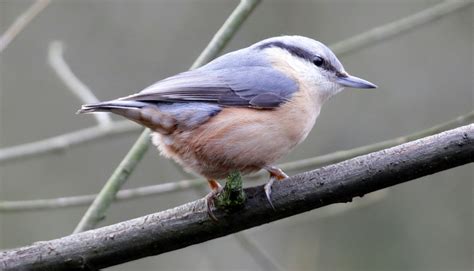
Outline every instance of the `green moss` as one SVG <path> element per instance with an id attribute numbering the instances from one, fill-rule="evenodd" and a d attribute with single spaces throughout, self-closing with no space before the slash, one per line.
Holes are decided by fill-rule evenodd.
<path id="1" fill-rule="evenodd" d="M 227 181 L 224 187 L 222 192 L 218 196 L 216 202 L 216 207 L 223 210 L 230 211 L 241 208 L 245 202 L 246 198 L 243 188 L 242 181 L 242 177 L 239 171 L 231 172 L 227 178 Z"/>

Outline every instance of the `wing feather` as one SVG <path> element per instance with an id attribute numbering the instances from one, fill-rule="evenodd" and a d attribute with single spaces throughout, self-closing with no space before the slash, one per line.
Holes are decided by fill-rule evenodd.
<path id="1" fill-rule="evenodd" d="M 296 82 L 281 72 L 270 67 L 260 66 L 232 67 L 228 68 L 216 69 L 203 68 L 181 73 L 158 82 L 136 94 L 122 98 L 121 100 L 168 102 L 203 102 L 214 103 L 225 106 L 268 108 L 275 108 L 289 99 L 293 93 L 297 91 L 298 87 Z"/>

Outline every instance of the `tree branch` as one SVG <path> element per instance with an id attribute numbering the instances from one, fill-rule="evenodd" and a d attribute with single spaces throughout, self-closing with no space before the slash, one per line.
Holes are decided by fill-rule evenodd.
<path id="1" fill-rule="evenodd" d="M 335 203 L 349 202 L 355 197 L 361 197 L 368 193 L 461 165 L 474 162 L 474 123 L 401 145 L 300 174 L 274 184 L 272 197 L 276 210 L 274 211 L 267 202 L 262 185 L 244 190 L 248 197 L 242 210 L 226 214 L 219 210 L 213 211 L 219 220 L 215 222 L 208 217 L 203 199 L 168 210 L 93 230 L 49 241 L 35 243 L 31 246 L 0 252 L 0 267 L 4 270 L 56 270 L 60 268 L 70 270 L 90 270 L 111 266 L 149 256 L 156 255 L 220 237 L 253 227 Z"/>
<path id="2" fill-rule="evenodd" d="M 279 167 L 286 171 L 306 170 L 311 168 L 315 168 L 332 163 L 335 163 L 361 155 L 398 145 L 427 136 L 442 132 L 448 129 L 472 123 L 474 120 L 474 111 L 467 114 L 457 117 L 451 120 L 411 134 L 364 146 L 300 160 L 280 164 Z M 83 195 L 48 199 L 44 199 L 17 201 L 0 201 L 0 212 L 19 211 L 29 211 L 87 205 L 93 201 L 97 194 Z M 120 201 L 152 196 L 185 190 L 202 186 L 207 185 L 207 181 L 203 179 L 192 179 L 190 180 L 183 180 L 135 188 L 120 190 L 117 194 L 115 200 Z M 248 180 L 256 179 L 267 174 L 263 171 L 253 175 L 247 176 Z M 78 135 L 77 139 L 83 139 L 82 135 Z M 125 124 L 130 122 L 124 120 Z"/>
<path id="3" fill-rule="evenodd" d="M 17 18 L 14 22 L 5 32 L 0 38 L 0 53 L 8 46 L 25 27 L 42 11 L 50 4 L 50 0 L 36 0 L 26 11 Z"/>
<path id="4" fill-rule="evenodd" d="M 454 1 L 450 0 L 441 3 L 420 12 L 390 23 L 377 27 L 344 40 L 329 46 L 337 54 L 345 54 L 365 46 L 371 45 L 417 27 L 455 11 L 472 3 L 472 1 Z M 77 146 L 107 137 L 112 133 L 114 135 L 123 135 L 140 130 L 138 126 L 130 124 L 129 129 L 125 129 L 121 130 L 116 128 L 122 123 L 113 122 L 108 129 L 100 129 L 96 127 L 86 129 L 57 136 L 52 140 L 47 139 L 5 148 L 0 150 L 0 164 L 17 160 L 31 158 L 40 155 L 47 154 L 59 150 L 64 150 L 71 147 Z M 81 141 L 75 140 L 74 135 L 90 130 L 94 130 L 94 136 Z M 48 143 L 60 141 L 62 147 L 58 148 L 56 144 L 50 144 Z M 109 133 L 109 130 L 114 132 Z M 416 18 L 423 18 L 421 20 Z"/>
<path id="5" fill-rule="evenodd" d="M 292 162 L 284 163 L 284 170 L 295 170 L 306 169 L 310 167 L 325 165 L 338 162 L 347 159 L 372 152 L 384 149 L 434 134 L 439 133 L 450 128 L 471 123 L 474 121 L 474 111 L 470 111 L 468 114 L 460 116 L 447 122 L 441 123 L 427 129 L 416 132 L 412 134 L 395 138 L 380 142 L 347 150 L 338 151 L 333 153 Z"/>
<path id="6" fill-rule="evenodd" d="M 78 146 L 96 140 L 101 140 L 108 139 L 132 132 L 138 132 L 140 128 L 139 125 L 127 120 L 114 122 L 109 126 L 96 126 L 45 139 L 33 142 L 0 149 L 0 164 L 17 160 L 36 157 L 44 154 L 64 151 L 72 146 Z"/>
<path id="7" fill-rule="evenodd" d="M 252 257 L 261 268 L 261 270 L 276 271 L 282 271 L 287 270 L 279 264 L 263 249 L 258 245 L 258 243 L 253 240 L 249 237 L 243 232 L 233 234 L 235 239 L 238 243 L 247 253 L 251 257 Z"/>
<path id="8" fill-rule="evenodd" d="M 364 48 L 371 44 L 394 37 L 399 34 L 415 28 L 440 18 L 450 13 L 458 10 L 474 3 L 472 0 L 447 0 L 416 13 L 396 21 L 372 29 L 361 34 L 335 44 L 331 46 L 334 52 L 339 55 L 343 55 L 353 50 L 357 49 Z"/>
<path id="9" fill-rule="evenodd" d="M 90 89 L 74 75 L 70 68 L 65 61 L 63 57 L 64 45 L 59 41 L 55 41 L 50 43 L 49 47 L 48 60 L 50 65 L 59 77 L 73 94 L 84 104 L 91 103 L 95 103 L 99 102 L 99 101 Z M 94 114 L 94 118 L 95 117 L 99 126 L 108 126 L 112 124 L 112 119 L 109 114 L 103 113 L 98 114 Z"/>

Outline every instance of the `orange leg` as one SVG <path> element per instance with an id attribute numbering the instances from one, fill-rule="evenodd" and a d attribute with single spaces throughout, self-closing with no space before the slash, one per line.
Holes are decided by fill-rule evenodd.
<path id="1" fill-rule="evenodd" d="M 263 168 L 268 171 L 270 174 L 270 178 L 268 182 L 266 183 L 264 187 L 266 196 L 268 201 L 273 209 L 275 209 L 275 208 L 271 200 L 271 192 L 272 186 L 275 180 L 282 180 L 288 178 L 288 175 L 287 175 L 280 169 L 276 167 L 272 166 L 267 166 Z"/>
<path id="2" fill-rule="evenodd" d="M 208 215 L 215 221 L 217 221 L 217 219 L 214 215 L 212 211 L 212 207 L 214 206 L 214 201 L 219 193 L 223 190 L 222 186 L 215 180 L 209 179 L 208 182 L 210 189 L 211 187 L 211 192 L 208 193 L 205 197 L 205 201 L 207 208 Z"/>
<path id="3" fill-rule="evenodd" d="M 218 190 L 222 189 L 221 185 L 215 180 L 211 179 L 209 180 L 208 181 L 209 187 L 213 190 Z"/>

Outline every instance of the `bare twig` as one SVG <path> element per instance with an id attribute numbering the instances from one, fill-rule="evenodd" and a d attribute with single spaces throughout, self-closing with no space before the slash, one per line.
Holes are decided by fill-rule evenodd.
<path id="1" fill-rule="evenodd" d="M 160 254 L 217 238 L 253 227 L 335 203 L 343 203 L 372 192 L 461 165 L 474 162 L 474 123 L 401 145 L 297 175 L 283 181 L 275 183 L 272 196 L 275 210 L 268 204 L 262 185 L 244 190 L 248 197 L 243 209 L 230 213 L 225 213 L 220 210 L 213 211 L 219 220 L 218 224 L 208 216 L 204 200 L 199 200 L 168 210 L 97 229 L 76 234 L 53 240 L 35 243 L 30 246 L 0 252 L 0 266 L 5 270 L 93 270 L 103 268 L 145 257 Z"/>
<path id="2" fill-rule="evenodd" d="M 365 48 L 369 45 L 386 39 L 394 37 L 399 34 L 407 31 L 440 18 L 444 16 L 474 3 L 472 0 L 447 0 L 414 14 L 393 22 L 372 29 L 361 34 L 335 44 L 331 46 L 336 54 L 342 55 L 354 50 Z"/>
<path id="3" fill-rule="evenodd" d="M 83 103 L 95 103 L 99 102 L 99 101 L 90 89 L 74 75 L 70 68 L 65 61 L 63 57 L 63 44 L 59 41 L 55 41 L 50 43 L 48 56 L 49 63 L 58 76 L 74 95 Z M 92 114 L 96 119 L 100 127 L 101 126 L 110 126 L 112 123 L 112 119 L 109 114 L 104 113 Z"/>
<path id="4" fill-rule="evenodd" d="M 116 169 L 85 214 L 73 232 L 75 233 L 90 229 L 94 227 L 102 220 L 106 211 L 115 197 L 120 188 L 125 182 L 136 166 L 143 157 L 148 148 L 150 131 L 149 129 L 145 129 Z M 206 63 L 201 61 L 207 61 L 215 57 L 224 47 L 230 39 L 237 31 L 248 16 L 260 2 L 260 0 L 242 0 L 201 54 L 191 67 L 191 69 L 198 67 Z"/>
<path id="5" fill-rule="evenodd" d="M 341 161 L 374 151 L 400 144 L 426 136 L 441 132 L 451 128 L 471 123 L 474 121 L 474 111 L 449 121 L 409 135 L 388 140 L 370 145 L 310 158 L 286 163 L 279 165 L 284 171 L 292 171 L 316 168 L 329 163 L 333 163 Z M 49 199 L 44 199 L 21 201 L 8 201 L 0 202 L 0 212 L 17 211 L 29 211 L 56 208 L 78 206 L 90 204 L 97 195 L 82 195 L 77 196 Z M 120 201 L 152 196 L 174 192 L 202 186 L 206 184 L 205 179 L 195 179 L 191 180 L 184 180 L 173 182 L 122 190 L 117 193 L 116 200 Z M 264 176 L 266 172 L 261 172 L 253 176 L 253 179 Z M 82 135 L 77 135 L 78 140 Z"/>
<path id="6" fill-rule="evenodd" d="M 241 0 L 240 3 L 230 15 L 221 27 L 215 34 L 207 46 L 198 57 L 193 64 L 190 69 L 196 68 L 210 61 L 217 56 L 235 34 L 242 24 L 252 12 L 255 8 L 262 0 Z"/>
<path id="7" fill-rule="evenodd" d="M 77 233 L 92 228 L 102 220 L 104 219 L 106 211 L 115 198 L 117 193 L 136 167 L 148 149 L 149 141 L 149 133 L 146 133 L 146 129 L 139 137 L 139 138 L 128 152 L 125 157 L 120 163 L 109 178 L 106 183 L 92 203 L 76 227 L 73 233 Z"/>
<path id="8" fill-rule="evenodd" d="M 454 127 L 474 122 L 474 111 L 471 112 L 444 123 L 439 124 L 427 129 L 408 135 L 360 147 L 348 150 L 339 151 L 325 155 L 310 158 L 286 163 L 281 166 L 286 170 L 297 170 L 306 169 L 310 167 L 321 166 L 341 161 L 349 158 L 354 157 L 386 148 L 394 146 L 420 138 L 444 131 L 445 130 Z"/>
<path id="9" fill-rule="evenodd" d="M 17 17 L 13 24 L 10 26 L 0 38 L 0 53 L 7 47 L 24 28 L 42 11 L 50 4 L 50 0 L 36 0 L 24 13 Z"/>
<path id="10" fill-rule="evenodd" d="M 64 151 L 71 146 L 77 146 L 96 140 L 114 137 L 132 132 L 138 132 L 141 127 L 132 122 L 124 120 L 125 121 L 118 121 L 109 126 L 96 126 L 57 136 L 33 142 L 11 147 L 7 147 L 0 150 L 0 164 L 26 158 L 32 158 L 47 153 Z"/>
<path id="11" fill-rule="evenodd" d="M 0 212 L 17 211 L 25 211 L 38 210 L 51 209 L 63 207 L 67 207 L 82 206 L 91 204 L 98 194 L 92 194 L 90 195 L 85 195 L 68 197 L 64 197 L 52 199 L 45 199 L 21 201 L 8 201 L 0 202 Z M 117 194 L 115 200 L 122 201 L 143 197 L 153 196 L 166 193 L 176 192 L 194 187 L 202 186 L 204 184 L 204 180 L 200 179 L 194 180 L 182 180 L 178 182 L 170 182 L 157 185 L 145 186 L 137 188 L 120 190 Z"/>
<path id="12" fill-rule="evenodd" d="M 399 20 L 373 29 L 362 33 L 337 43 L 329 46 L 338 54 L 344 54 L 360 48 L 360 46 L 374 44 L 380 41 L 391 37 L 390 35 L 396 35 L 419 26 L 441 16 L 447 15 L 451 12 L 453 12 L 464 6 L 469 4 L 469 1 L 463 1 L 459 2 L 455 1 L 446 1 L 441 4 L 441 11 L 438 5 L 437 5 L 428 9 L 436 7 L 437 12 L 427 12 L 429 16 L 423 15 L 424 20 L 418 21 L 414 25 L 411 20 L 407 20 L 407 18 L 417 15 L 415 14 Z M 16 160 L 19 158 L 25 159 L 34 156 L 45 154 L 56 151 L 58 149 L 53 145 L 50 150 L 47 145 L 36 149 L 41 150 L 40 152 L 30 151 L 25 151 L 22 144 L 17 146 L 9 147 L 6 149 L 0 149 L 0 164 Z M 55 137 L 60 138 L 69 147 L 78 146 L 77 141 L 73 142 L 68 142 L 69 140 L 68 134 Z M 397 26 L 397 31 L 391 30 L 389 35 L 381 35 L 369 34 L 372 33 L 383 33 L 384 26 L 393 30 L 393 25 Z M 96 137 L 90 138 L 90 141 L 81 141 L 80 144 L 84 144 L 97 139 L 108 136 L 105 130 L 103 134 L 97 134 Z M 136 131 L 134 129 L 128 129 L 122 132 L 125 134 Z M 28 146 L 28 145 L 37 147 L 37 145 L 33 143 L 27 143 L 24 145 Z M 47 143 L 50 141 L 42 140 L 36 143 Z M 3 154 L 4 150 L 8 150 L 8 155 Z M 22 150 L 18 154 L 14 150 Z M 115 126 L 114 122 L 111 126 Z M 424 14 L 422 10 L 420 13 Z"/>

